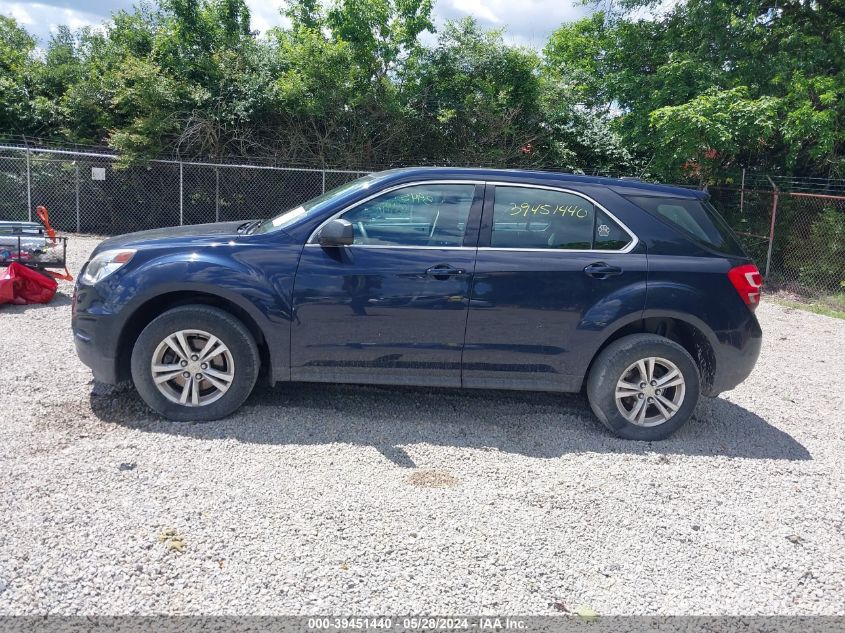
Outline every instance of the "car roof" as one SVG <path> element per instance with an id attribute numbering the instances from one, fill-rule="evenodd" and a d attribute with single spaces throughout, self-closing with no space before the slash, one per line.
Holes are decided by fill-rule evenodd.
<path id="1" fill-rule="evenodd" d="M 581 184 L 606 186 L 623 195 L 666 196 L 689 198 L 706 198 L 708 194 L 699 190 L 683 187 L 645 182 L 637 179 L 614 178 L 537 170 L 450 167 L 408 167 L 383 171 L 372 175 L 390 181 L 396 181 L 418 178 L 424 180 L 457 178 L 455 179 L 472 178 L 490 180 L 503 180 L 563 186 L 570 184 Z"/>

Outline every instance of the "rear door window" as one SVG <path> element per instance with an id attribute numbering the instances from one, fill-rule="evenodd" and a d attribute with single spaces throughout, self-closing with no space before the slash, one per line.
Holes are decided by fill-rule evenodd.
<path id="1" fill-rule="evenodd" d="M 631 241 L 632 237 L 601 209 L 582 196 L 557 190 L 496 185 L 495 194 L 491 246 L 497 248 L 512 248 L 575 250 L 623 250 Z"/>
<path id="2" fill-rule="evenodd" d="M 679 229 L 694 240 L 718 252 L 730 255 L 744 256 L 745 254 L 738 240 L 728 225 L 711 204 L 705 200 L 693 199 L 639 196 L 631 196 L 627 198 L 635 204 Z"/>
<path id="3" fill-rule="evenodd" d="M 597 207 L 594 237 L 594 249 L 599 250 L 623 250 L 631 241 L 631 236 L 627 233 L 601 209 Z"/>

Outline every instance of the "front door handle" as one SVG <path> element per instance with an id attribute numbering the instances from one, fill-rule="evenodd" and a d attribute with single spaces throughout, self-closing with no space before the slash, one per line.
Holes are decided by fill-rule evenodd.
<path id="1" fill-rule="evenodd" d="M 439 280 L 445 280 L 452 276 L 463 275 L 466 271 L 463 269 L 453 267 L 447 264 L 438 264 L 427 269 L 425 274 Z"/>
<path id="2" fill-rule="evenodd" d="M 584 271 L 587 276 L 598 279 L 604 279 L 616 276 L 621 275 L 623 271 L 620 267 L 609 265 L 604 262 L 596 262 L 585 267 Z"/>

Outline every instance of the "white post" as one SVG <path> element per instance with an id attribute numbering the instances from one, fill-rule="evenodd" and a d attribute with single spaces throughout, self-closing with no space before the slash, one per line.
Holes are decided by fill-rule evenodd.
<path id="1" fill-rule="evenodd" d="M 27 190 L 27 201 L 28 217 L 28 221 L 32 222 L 32 209 L 31 186 L 31 174 L 30 155 L 30 151 L 28 147 L 26 149 L 26 162 Z"/>
<path id="2" fill-rule="evenodd" d="M 180 160 L 179 165 L 179 223 L 181 227 L 184 224 L 183 193 L 183 164 Z"/>
<path id="3" fill-rule="evenodd" d="M 326 193 L 326 172 L 324 168 L 322 171 L 322 193 Z"/>

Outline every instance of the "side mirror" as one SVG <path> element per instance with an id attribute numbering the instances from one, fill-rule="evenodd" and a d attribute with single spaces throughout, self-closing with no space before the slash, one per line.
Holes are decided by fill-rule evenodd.
<path id="1" fill-rule="evenodd" d="M 346 246 L 354 244 L 354 236 L 353 225 L 347 220 L 337 218 L 330 221 L 323 226 L 320 232 L 318 239 L 320 245 L 328 247 Z"/>

